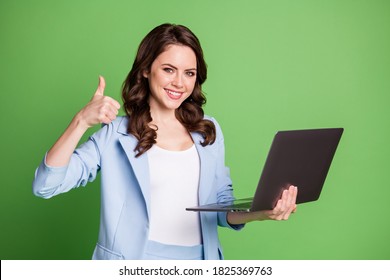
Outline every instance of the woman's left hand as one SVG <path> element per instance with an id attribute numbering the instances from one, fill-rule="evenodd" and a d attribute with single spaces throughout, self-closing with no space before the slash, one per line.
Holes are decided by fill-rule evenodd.
<path id="1" fill-rule="evenodd" d="M 291 185 L 289 188 L 283 191 L 281 199 L 279 199 L 274 209 L 271 210 L 259 211 L 259 216 L 260 220 L 286 220 L 289 218 L 290 214 L 296 211 L 296 201 L 298 190 L 299 189 L 295 186 Z"/>
<path id="2" fill-rule="evenodd" d="M 297 207 L 296 204 L 298 189 L 296 186 L 291 185 L 288 189 L 284 190 L 281 197 L 278 201 L 275 207 L 271 210 L 265 210 L 253 212 L 229 212 L 227 217 L 228 223 L 232 225 L 237 224 L 242 224 L 253 221 L 272 220 L 287 220 L 291 214 L 295 212 Z"/>

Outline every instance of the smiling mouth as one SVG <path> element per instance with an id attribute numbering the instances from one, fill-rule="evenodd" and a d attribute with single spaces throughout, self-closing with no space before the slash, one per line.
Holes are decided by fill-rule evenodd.
<path id="1" fill-rule="evenodd" d="M 167 94 L 170 98 L 175 100 L 180 99 L 180 98 L 183 94 L 183 92 L 178 92 L 167 89 L 164 89 Z"/>

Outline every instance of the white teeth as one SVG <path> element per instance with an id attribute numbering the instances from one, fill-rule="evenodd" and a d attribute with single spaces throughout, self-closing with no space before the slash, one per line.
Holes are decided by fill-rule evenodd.
<path id="1" fill-rule="evenodd" d="M 168 93 L 174 96 L 180 96 L 181 94 L 180 93 L 168 90 L 166 90 Z"/>

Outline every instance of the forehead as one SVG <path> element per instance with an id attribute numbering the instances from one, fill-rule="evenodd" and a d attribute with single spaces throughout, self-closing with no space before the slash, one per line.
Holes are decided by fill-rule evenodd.
<path id="1" fill-rule="evenodd" d="M 197 63 L 196 56 L 194 52 L 190 47 L 181 45 L 168 45 L 164 51 L 157 57 L 153 63 L 158 65 L 165 64 L 170 64 L 175 67 L 185 69 L 189 69 L 196 68 Z"/>

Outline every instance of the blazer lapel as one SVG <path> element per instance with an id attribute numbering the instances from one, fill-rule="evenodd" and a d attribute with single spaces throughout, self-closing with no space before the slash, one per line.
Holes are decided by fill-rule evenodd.
<path id="1" fill-rule="evenodd" d="M 216 167 L 216 155 L 211 151 L 210 146 L 202 147 L 201 142 L 203 141 L 203 137 L 198 133 L 190 133 L 196 146 L 199 155 L 200 161 L 200 171 L 199 194 L 199 203 L 204 204 L 208 203 L 208 200 L 211 194 L 213 187 L 214 176 Z"/>
<path id="2" fill-rule="evenodd" d="M 119 134 L 120 133 L 124 135 L 118 139 L 127 156 L 127 157 L 130 162 L 144 198 L 147 210 L 148 216 L 150 220 L 150 180 L 148 159 L 146 153 L 145 153 L 138 157 L 134 156 L 137 154 L 134 151 L 138 141 L 134 136 L 127 133 L 127 125 L 122 122 L 118 129 Z"/>

